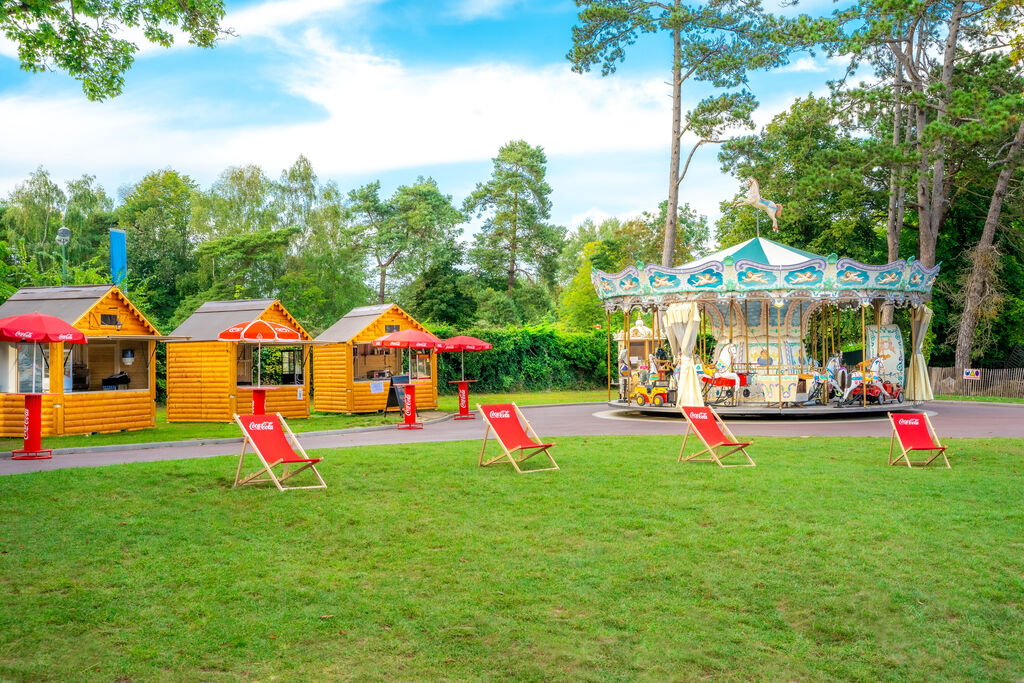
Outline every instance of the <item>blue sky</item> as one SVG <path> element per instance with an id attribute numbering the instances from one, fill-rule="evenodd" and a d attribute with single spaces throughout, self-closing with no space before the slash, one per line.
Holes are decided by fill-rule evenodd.
<path id="1" fill-rule="evenodd" d="M 628 216 L 653 209 L 666 197 L 671 99 L 666 81 L 670 46 L 665 37 L 645 37 L 627 53 L 626 61 L 612 77 L 572 74 L 565 58 L 577 12 L 573 1 L 558 0 L 228 0 L 225 24 L 238 32 L 211 50 L 194 49 L 183 41 L 172 49 L 145 46 L 126 79 L 125 95 L 103 103 L 87 102 L 77 82 L 59 73 L 28 74 L 19 70 L 12 44 L 0 41 L 0 195 L 5 195 L 40 164 L 60 181 L 92 173 L 111 195 L 155 168 L 173 167 L 207 186 L 228 166 L 255 162 L 274 178 L 301 153 L 310 158 L 318 175 L 347 190 L 379 179 L 388 191 L 421 175 L 433 177 L 459 203 L 490 171 L 490 160 L 505 141 L 522 138 L 547 150 L 554 221 L 571 228 L 587 217 Z M 841 65 L 822 58 L 800 57 L 787 69 L 752 76 L 751 89 L 762 101 L 756 120 L 762 126 L 797 97 L 823 92 L 826 80 L 840 75 Z M 715 220 L 719 202 L 740 190 L 739 181 L 721 173 L 714 148 L 701 149 L 681 190 L 681 199 Z M 810 0 L 784 12 L 829 10 L 830 0 Z M 684 91 L 684 106 L 692 105 L 709 91 L 692 85 Z M 777 0 L 766 0 L 766 7 L 778 10 Z"/>

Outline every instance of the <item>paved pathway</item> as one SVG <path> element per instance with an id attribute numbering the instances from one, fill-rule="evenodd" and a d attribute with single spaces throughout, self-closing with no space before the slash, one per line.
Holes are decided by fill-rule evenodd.
<path id="1" fill-rule="evenodd" d="M 523 412 L 543 438 L 563 436 L 666 434 L 679 436 L 684 429 L 679 418 L 636 417 L 603 404 L 568 404 L 555 406 L 524 407 Z M 13 461 L 8 455 L 0 457 L 0 475 L 57 469 L 238 454 L 240 447 L 239 442 L 182 446 L 57 454 L 51 460 Z M 975 437 L 1024 437 L 1024 404 L 1005 404 L 966 402 L 934 402 L 925 406 L 942 438 Z M 391 428 L 299 437 L 306 450 L 340 447 L 445 441 L 479 441 L 484 429 L 480 420 L 464 421 L 446 420 L 426 425 L 422 430 L 407 431 Z M 865 436 L 888 437 L 890 432 L 888 420 L 883 417 L 867 419 L 801 420 L 730 420 L 729 424 L 738 436 Z"/>

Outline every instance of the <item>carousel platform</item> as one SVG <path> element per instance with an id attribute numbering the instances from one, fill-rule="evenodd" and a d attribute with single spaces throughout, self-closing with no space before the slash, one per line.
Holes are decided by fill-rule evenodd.
<path id="1" fill-rule="evenodd" d="M 898 403 L 893 402 L 882 405 L 854 406 L 839 407 L 835 405 L 819 405 L 809 406 L 784 404 L 781 410 L 778 406 L 750 405 L 714 405 L 715 410 L 723 417 L 763 419 L 848 419 L 871 417 L 884 418 L 888 412 L 920 412 L 922 404 L 915 404 L 910 402 Z M 626 411 L 640 415 L 649 415 L 653 417 L 677 417 L 682 419 L 682 415 L 675 406 L 660 406 L 646 405 L 642 407 L 616 400 L 607 402 L 609 406 L 621 411 Z"/>

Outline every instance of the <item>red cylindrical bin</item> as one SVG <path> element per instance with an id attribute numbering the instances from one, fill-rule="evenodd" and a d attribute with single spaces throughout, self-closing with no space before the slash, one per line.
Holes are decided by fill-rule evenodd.
<path id="1" fill-rule="evenodd" d="M 404 394 L 404 422 L 397 425 L 399 429 L 419 429 L 423 428 L 423 423 L 416 421 L 415 392 L 414 384 L 406 384 Z"/>
<path id="2" fill-rule="evenodd" d="M 452 382 L 457 384 L 458 388 L 459 411 L 454 419 L 458 420 L 475 419 L 475 414 L 469 411 L 469 383 L 476 380 L 460 380 Z"/>
<path id="3" fill-rule="evenodd" d="M 52 457 L 52 449 L 42 449 L 41 444 L 41 421 L 42 394 L 36 393 L 24 394 L 24 448 L 12 451 L 12 459 L 18 460 L 29 459 L 48 459 Z"/>
<path id="4" fill-rule="evenodd" d="M 252 415 L 261 415 L 265 414 L 265 409 L 266 389 L 260 388 L 252 388 Z"/>

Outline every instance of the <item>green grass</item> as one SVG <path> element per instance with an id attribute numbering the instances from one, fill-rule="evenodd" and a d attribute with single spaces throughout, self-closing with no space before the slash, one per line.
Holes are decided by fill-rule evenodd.
<path id="1" fill-rule="evenodd" d="M 165 406 L 157 406 L 156 427 L 150 429 L 106 434 L 72 435 L 43 438 L 45 448 L 60 448 L 220 438 L 241 436 L 235 423 L 167 423 Z M 312 412 L 308 419 L 291 418 L 287 421 L 295 433 L 392 424 L 402 421 L 400 415 L 393 411 L 387 416 L 372 414 L 348 415 Z M 559 391 L 504 394 L 469 395 L 471 409 L 478 403 L 515 401 L 521 405 L 528 405 L 606 400 L 607 391 Z M 458 410 L 457 396 L 440 396 L 438 411 L 420 411 L 419 418 L 429 420 Z M 0 438 L 0 453 L 22 447 L 22 439 Z"/>
<path id="2" fill-rule="evenodd" d="M 935 400 L 968 401 L 1002 403 L 1024 403 L 1024 399 L 1004 397 L 984 396 L 940 395 L 935 395 Z"/>
<path id="3" fill-rule="evenodd" d="M 555 452 L 563 471 L 516 476 L 509 467 L 476 468 L 476 442 L 361 448 L 328 452 L 321 469 L 331 487 L 325 491 L 230 490 L 236 459 L 225 457 L 0 477 L 0 575 L 5 602 L 0 613 L 0 680 L 596 680 L 1018 680 L 1024 668 L 1024 507 L 1024 440 L 951 440 L 952 470 L 887 468 L 885 439 L 756 439 L 757 468 L 722 470 L 706 464 L 676 464 L 679 437 L 560 438 Z"/>

